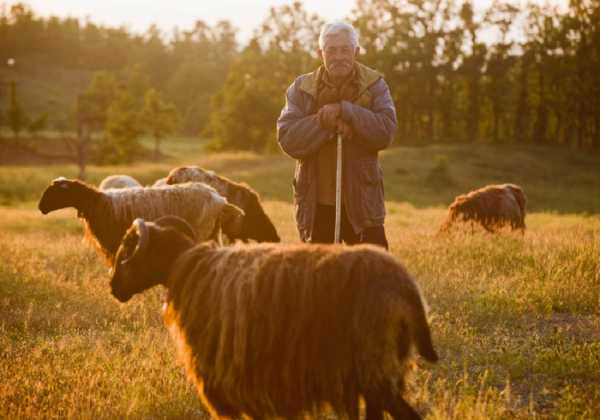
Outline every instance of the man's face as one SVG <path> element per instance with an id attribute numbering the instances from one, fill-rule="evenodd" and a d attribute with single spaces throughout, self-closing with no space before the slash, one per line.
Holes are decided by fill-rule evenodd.
<path id="1" fill-rule="evenodd" d="M 326 37 L 323 50 L 319 49 L 318 52 L 322 58 L 324 66 L 330 75 L 337 78 L 342 78 L 348 76 L 352 70 L 356 56 L 358 52 L 358 47 L 354 48 L 349 35 L 345 33 L 340 33 Z"/>

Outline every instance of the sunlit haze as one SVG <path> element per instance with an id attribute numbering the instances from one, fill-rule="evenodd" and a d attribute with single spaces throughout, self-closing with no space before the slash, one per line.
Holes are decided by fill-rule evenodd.
<path id="1" fill-rule="evenodd" d="M 24 2 L 32 7 L 36 14 L 44 16 L 53 15 L 63 17 L 71 16 L 90 20 L 96 23 L 112 26 L 124 26 L 135 32 L 144 32 L 151 24 L 155 24 L 167 35 L 171 33 L 173 28 L 187 29 L 192 27 L 195 21 L 201 19 L 212 25 L 220 20 L 230 20 L 239 31 L 239 40 L 243 42 L 249 38 L 254 30 L 267 15 L 270 7 L 291 3 L 291 0 L 257 0 L 253 1 L 235 0 L 202 1 L 194 0 L 171 0 L 167 2 L 156 0 L 102 0 L 30 0 Z M 306 10 L 317 14 L 327 21 L 347 18 L 356 2 L 337 0 L 307 0 L 303 2 Z M 475 7 L 480 10 L 490 5 L 492 0 L 474 0 Z M 566 0 L 551 0 L 546 3 L 562 5 L 566 4 Z M 0 4 L 12 5 L 20 1 L 10 0 Z M 524 6 L 525 1 L 513 1 L 512 3 Z"/>

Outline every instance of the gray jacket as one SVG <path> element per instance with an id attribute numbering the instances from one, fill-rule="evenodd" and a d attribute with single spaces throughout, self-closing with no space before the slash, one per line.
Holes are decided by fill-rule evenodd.
<path id="1" fill-rule="evenodd" d="M 360 91 L 358 99 L 352 103 L 347 101 L 341 101 L 342 118 L 351 124 L 354 134 L 351 140 L 343 141 L 342 200 L 345 211 L 354 231 L 358 234 L 368 227 L 383 225 L 385 216 L 383 181 L 383 173 L 378 161 L 378 152 L 388 147 L 392 140 L 397 127 L 395 107 L 387 85 L 379 73 L 359 63 Z M 285 153 L 297 160 L 293 183 L 294 203 L 296 207 L 296 220 L 301 239 L 310 242 L 317 204 L 317 184 L 318 171 L 317 152 L 322 145 L 337 138 L 335 132 L 321 128 L 316 115 L 316 103 L 317 71 L 298 77 L 287 90 L 286 103 L 277 122 L 277 135 L 279 144 Z"/>

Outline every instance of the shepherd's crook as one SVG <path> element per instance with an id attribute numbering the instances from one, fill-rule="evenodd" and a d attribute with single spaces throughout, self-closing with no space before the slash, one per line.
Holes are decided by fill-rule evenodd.
<path id="1" fill-rule="evenodd" d="M 336 157 L 337 155 L 336 170 L 336 203 L 335 224 L 334 239 L 334 243 L 340 243 L 341 213 L 341 208 L 342 204 L 341 202 L 342 180 L 342 136 L 338 132 L 337 137 L 337 150 Z"/>

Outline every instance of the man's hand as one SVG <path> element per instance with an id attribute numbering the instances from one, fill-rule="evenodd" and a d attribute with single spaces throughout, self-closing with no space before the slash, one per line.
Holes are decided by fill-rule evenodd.
<path id="1" fill-rule="evenodd" d="M 342 119 L 338 119 L 336 123 L 336 129 L 337 133 L 341 135 L 343 139 L 351 139 L 353 135 L 353 133 L 352 126 L 343 120 Z"/>
<path id="2" fill-rule="evenodd" d="M 330 130 L 336 130 L 337 126 L 337 120 L 339 119 L 341 112 L 341 107 L 338 103 L 324 105 L 317 114 L 320 125 L 324 128 Z"/>

